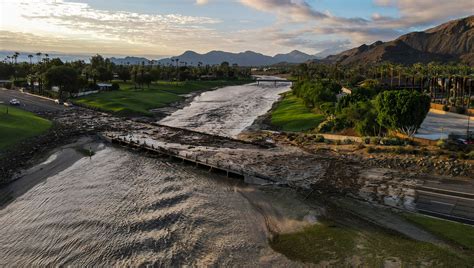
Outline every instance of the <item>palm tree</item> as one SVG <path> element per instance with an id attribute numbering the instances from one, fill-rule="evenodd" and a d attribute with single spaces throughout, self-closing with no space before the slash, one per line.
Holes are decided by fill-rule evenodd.
<path id="1" fill-rule="evenodd" d="M 17 64 L 17 59 L 20 54 L 19 52 L 14 52 L 14 55 L 12 56 L 13 60 L 14 58 L 15 64 Z"/>
<path id="2" fill-rule="evenodd" d="M 36 53 L 37 58 L 37 62 L 40 63 L 41 61 L 41 57 L 42 53 L 41 52 L 37 52 L 39 53 Z"/>

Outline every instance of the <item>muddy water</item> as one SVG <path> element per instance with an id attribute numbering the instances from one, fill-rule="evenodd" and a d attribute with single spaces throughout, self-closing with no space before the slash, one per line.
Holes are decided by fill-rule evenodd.
<path id="1" fill-rule="evenodd" d="M 270 249 L 267 242 L 272 233 L 297 229 L 308 223 L 305 219 L 313 218 L 318 212 L 300 202 L 297 194 L 285 189 L 251 186 L 235 179 L 230 179 L 188 166 L 159 159 L 148 158 L 118 148 L 106 148 L 90 158 L 83 158 L 68 168 L 55 175 L 49 177 L 9 203 L 0 210 L 0 266 L 91 265 L 132 265 L 157 264 L 166 266 L 183 264 L 200 265 L 254 265 L 283 266 L 293 264 L 282 256 Z"/>
<path id="2" fill-rule="evenodd" d="M 69 149 L 53 156 L 0 193 L 12 197 L 9 202 L 0 207 L 0 266 L 54 266 L 61 265 L 84 266 L 131 266 L 148 265 L 171 266 L 183 265 L 258 266 L 293 266 L 297 265 L 269 248 L 268 241 L 274 233 L 294 231 L 313 222 L 320 213 L 319 209 L 307 205 L 298 194 L 291 190 L 268 186 L 249 185 L 237 179 L 231 179 L 189 166 L 158 158 L 151 158 L 118 148 L 96 145 L 98 152 L 92 157 L 79 157 Z M 237 118 L 245 118 L 245 123 L 235 121 L 227 112 L 244 110 L 245 104 L 222 113 L 230 120 L 228 124 L 209 119 L 200 118 L 201 128 L 208 131 L 219 130 L 231 136 L 248 123 L 244 114 L 237 114 Z M 251 119 L 267 109 L 249 108 L 248 113 Z M 271 91 L 280 92 L 285 89 L 272 87 Z"/>
<path id="3" fill-rule="evenodd" d="M 290 90 L 291 84 L 282 82 L 275 84 L 271 82 L 263 82 L 258 85 L 256 83 L 238 86 L 231 86 L 218 89 L 213 91 L 205 92 L 195 98 L 191 104 L 183 109 L 179 110 L 167 117 L 161 120 L 160 123 L 166 125 L 185 128 L 198 131 L 232 137 L 236 136 L 244 129 L 252 124 L 257 117 L 264 114 L 271 109 L 273 103 L 279 99 L 279 94 Z M 268 79 L 280 79 L 275 77 L 261 77 Z"/>

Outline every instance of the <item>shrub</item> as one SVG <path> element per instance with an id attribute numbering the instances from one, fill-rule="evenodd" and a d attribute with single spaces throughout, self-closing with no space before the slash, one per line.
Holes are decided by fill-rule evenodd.
<path id="1" fill-rule="evenodd" d="M 347 139 L 349 138 L 343 140 L 344 145 L 345 144 L 352 144 L 355 142 L 351 139 Z"/>
<path id="2" fill-rule="evenodd" d="M 379 137 L 371 137 L 370 140 L 370 144 L 379 145 L 381 140 L 381 138 Z"/>
<path id="3" fill-rule="evenodd" d="M 324 142 L 325 140 L 324 136 L 320 135 L 316 135 L 316 137 L 314 139 L 315 142 Z"/>
<path id="4" fill-rule="evenodd" d="M 467 156 L 468 158 L 474 160 L 474 150 L 470 152 L 467 154 Z"/>
<path id="5" fill-rule="evenodd" d="M 363 140 L 365 144 L 370 144 L 370 139 L 372 138 L 368 137 L 364 137 Z"/>
<path id="6" fill-rule="evenodd" d="M 437 146 L 442 149 L 446 149 L 447 145 L 447 144 L 446 140 L 440 140 L 436 142 L 436 146 Z"/>
<path id="7" fill-rule="evenodd" d="M 343 119 L 349 123 L 354 126 L 355 131 L 360 135 L 376 135 L 381 129 L 380 125 L 377 122 L 377 117 L 375 109 L 371 101 L 359 101 L 359 102 L 351 104 L 348 107 L 344 108 L 338 116 L 339 118 Z"/>
<path id="8" fill-rule="evenodd" d="M 119 84 L 115 82 L 111 84 L 113 85 L 112 86 L 111 89 L 114 90 L 119 90 L 120 88 Z"/>
<path id="9" fill-rule="evenodd" d="M 319 107 L 320 111 L 327 116 L 332 115 L 335 113 L 335 104 L 332 102 L 324 102 L 326 103 L 322 103 Z"/>
<path id="10" fill-rule="evenodd" d="M 464 114 L 466 113 L 466 109 L 463 107 L 456 107 L 455 110 L 456 113 L 460 114 Z"/>
<path id="11" fill-rule="evenodd" d="M 397 138 L 384 138 L 379 142 L 384 145 L 390 145 L 394 146 L 396 145 L 400 146 L 405 144 L 406 143 L 402 140 Z"/>
<path id="12" fill-rule="evenodd" d="M 450 109 L 449 106 L 445 105 L 442 107 L 443 111 L 448 112 L 449 112 Z"/>

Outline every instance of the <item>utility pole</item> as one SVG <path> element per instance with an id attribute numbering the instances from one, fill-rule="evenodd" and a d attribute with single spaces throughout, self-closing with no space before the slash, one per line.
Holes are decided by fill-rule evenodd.
<path id="1" fill-rule="evenodd" d="M 467 130 L 467 139 L 469 142 L 470 138 L 470 115 L 471 117 L 469 110 L 469 108 L 467 114 L 468 119 Z"/>

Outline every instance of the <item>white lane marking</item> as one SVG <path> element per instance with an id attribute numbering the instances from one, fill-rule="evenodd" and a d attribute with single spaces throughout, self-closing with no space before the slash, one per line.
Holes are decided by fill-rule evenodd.
<path id="1" fill-rule="evenodd" d="M 443 202 L 430 200 L 431 203 L 442 204 L 442 205 L 455 206 L 455 204 L 454 204 Z"/>
<path id="2" fill-rule="evenodd" d="M 453 199 L 460 199 L 474 202 L 474 199 L 470 198 L 461 197 L 457 196 L 449 195 L 438 193 L 436 193 L 428 191 L 421 190 L 417 190 L 418 192 L 423 193 L 427 195 L 434 195 L 446 197 Z"/>

